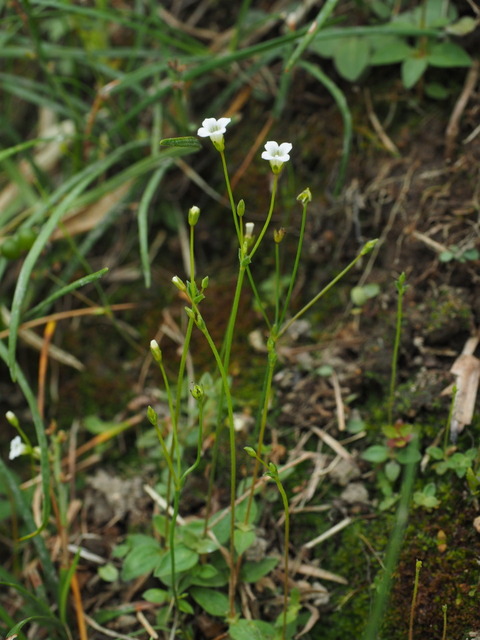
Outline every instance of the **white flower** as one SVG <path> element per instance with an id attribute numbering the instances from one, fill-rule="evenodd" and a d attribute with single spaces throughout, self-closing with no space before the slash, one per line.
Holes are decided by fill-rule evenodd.
<path id="1" fill-rule="evenodd" d="M 269 161 L 272 169 L 274 173 L 279 173 L 282 167 L 282 165 L 290 159 L 289 153 L 292 148 L 292 144 L 287 142 L 281 143 L 280 145 L 274 141 L 268 141 L 265 145 L 265 150 L 262 154 L 262 158 Z"/>
<path id="2" fill-rule="evenodd" d="M 253 235 L 254 227 L 254 223 L 252 222 L 247 222 L 245 225 L 245 237 L 247 238 L 251 238 Z"/>
<path id="3" fill-rule="evenodd" d="M 22 441 L 20 436 L 17 436 L 11 441 L 10 446 L 9 459 L 12 460 L 22 455 L 27 452 L 27 447 Z"/>
<path id="4" fill-rule="evenodd" d="M 203 137 L 209 137 L 216 148 L 220 151 L 224 151 L 224 142 L 223 135 L 226 131 L 226 127 L 230 122 L 232 118 L 222 118 L 218 119 L 212 118 L 207 118 L 202 123 L 202 127 L 199 128 L 197 132 L 198 136 Z"/>

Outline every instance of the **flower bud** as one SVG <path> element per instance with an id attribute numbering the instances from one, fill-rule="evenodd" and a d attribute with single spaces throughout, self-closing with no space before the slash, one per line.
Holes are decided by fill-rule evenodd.
<path id="1" fill-rule="evenodd" d="M 297 201 L 298 201 L 302 204 L 307 204 L 312 201 L 312 196 L 311 192 L 309 188 L 305 188 L 297 197 Z"/>
<path id="2" fill-rule="evenodd" d="M 254 223 L 252 222 L 247 222 L 245 225 L 245 238 L 251 238 L 253 235 L 254 227 Z"/>
<path id="3" fill-rule="evenodd" d="M 198 384 L 194 384 L 192 388 L 190 390 L 191 395 L 197 400 L 202 399 L 204 395 L 204 391 L 202 386 Z"/>
<path id="4" fill-rule="evenodd" d="M 147 411 L 147 417 L 150 422 L 153 426 L 157 426 L 158 422 L 158 416 L 154 409 L 150 406 L 148 406 Z"/>
<path id="5" fill-rule="evenodd" d="M 159 346 L 157 341 L 153 339 L 150 343 L 150 349 L 153 357 L 156 362 L 160 364 L 162 361 L 162 352 Z"/>
<path id="6" fill-rule="evenodd" d="M 5 415 L 8 422 L 14 427 L 18 429 L 19 425 L 19 423 L 18 419 L 15 414 L 11 411 L 7 411 Z"/>
<path id="7" fill-rule="evenodd" d="M 200 214 L 200 208 L 196 206 L 192 206 L 189 211 L 188 214 L 188 221 L 189 225 L 193 227 L 197 224 Z"/>
<path id="8" fill-rule="evenodd" d="M 240 218 L 241 217 L 244 215 L 245 211 L 245 203 L 243 199 L 241 199 L 238 203 L 236 208 L 237 214 Z"/>
<path id="9" fill-rule="evenodd" d="M 206 276 L 202 279 L 201 284 L 201 289 L 204 290 L 208 288 L 209 282 L 209 278 L 210 277 Z"/>
<path id="10" fill-rule="evenodd" d="M 172 282 L 180 291 L 185 292 L 187 291 L 187 288 L 185 284 L 178 276 L 174 276 L 172 279 Z"/>
<path id="11" fill-rule="evenodd" d="M 244 447 L 245 452 L 251 457 L 256 458 L 257 456 L 256 452 L 255 451 L 252 447 L 248 446 Z"/>
<path id="12" fill-rule="evenodd" d="M 281 243 L 286 233 L 286 229 L 282 227 L 279 230 L 275 229 L 273 232 L 273 236 L 274 240 L 277 244 Z"/>

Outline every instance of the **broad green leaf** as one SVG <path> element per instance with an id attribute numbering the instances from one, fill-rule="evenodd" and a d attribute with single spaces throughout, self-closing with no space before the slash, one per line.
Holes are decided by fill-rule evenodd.
<path id="1" fill-rule="evenodd" d="M 459 36 L 463 36 L 474 31 L 478 25 L 478 20 L 470 16 L 463 16 L 456 22 L 447 26 L 446 28 L 446 32 L 453 35 Z"/>
<path id="2" fill-rule="evenodd" d="M 228 614 L 229 608 L 229 600 L 227 595 L 218 591 L 204 587 L 192 587 L 190 593 L 192 597 L 205 612 L 211 615 L 219 617 L 224 617 Z"/>
<path id="3" fill-rule="evenodd" d="M 236 529 L 234 533 L 234 546 L 237 554 L 241 555 L 255 542 L 256 536 L 255 531 L 249 530 Z"/>
<path id="4" fill-rule="evenodd" d="M 397 461 L 391 460 L 386 463 L 384 471 L 387 478 L 391 483 L 395 482 L 399 475 L 401 470 L 401 468 Z"/>
<path id="5" fill-rule="evenodd" d="M 279 559 L 272 557 L 267 557 L 257 562 L 246 562 L 242 565 L 240 576 L 243 581 L 251 583 L 255 583 L 273 570 L 278 563 Z"/>
<path id="6" fill-rule="evenodd" d="M 370 56 L 370 63 L 372 66 L 379 65 L 387 65 L 401 62 L 412 54 L 413 49 L 409 46 L 405 40 L 399 37 L 391 35 L 384 35 L 380 36 L 371 36 L 368 38 L 373 51 Z"/>
<path id="7" fill-rule="evenodd" d="M 156 588 L 151 588 L 143 593 L 143 597 L 146 601 L 157 604 L 162 604 L 166 602 L 170 599 L 170 595 L 168 591 L 162 589 Z"/>
<path id="8" fill-rule="evenodd" d="M 370 58 L 370 47 L 368 41 L 364 37 L 353 36 L 348 38 L 344 38 L 341 43 L 342 46 L 337 47 L 334 57 L 335 66 L 340 75 L 349 81 L 353 81 L 357 80 L 364 70 L 368 67 Z"/>
<path id="9" fill-rule="evenodd" d="M 225 513 L 224 517 L 218 522 L 213 526 L 212 530 L 218 540 L 221 544 L 225 544 L 229 540 L 230 534 L 230 517 L 228 513 Z"/>
<path id="10" fill-rule="evenodd" d="M 411 57 L 404 60 L 401 71 L 403 85 L 407 90 L 413 87 L 421 77 L 425 71 L 428 65 L 427 59 L 424 57 Z"/>
<path id="11" fill-rule="evenodd" d="M 197 553 L 182 544 L 175 545 L 175 569 L 178 574 L 193 568 L 198 563 L 199 557 Z M 171 552 L 169 551 L 162 556 L 161 560 L 157 565 L 154 572 L 154 576 L 160 578 L 169 585 L 171 578 Z"/>
<path id="12" fill-rule="evenodd" d="M 472 63 L 472 59 L 464 49 L 455 43 L 451 42 L 440 42 L 432 46 L 427 56 L 428 63 L 433 66 L 446 68 L 451 67 L 469 67 Z"/>
<path id="13" fill-rule="evenodd" d="M 442 100 L 448 98 L 451 92 L 443 85 L 439 83 L 434 82 L 430 83 L 425 83 L 425 92 L 428 97 L 438 100 Z M 441 254 L 440 255 L 440 261 L 441 259 Z"/>
<path id="14" fill-rule="evenodd" d="M 239 504 L 236 509 L 236 521 L 240 523 L 245 521 L 246 514 L 248 505 L 248 500 L 245 500 Z M 257 521 L 258 513 L 258 505 L 256 500 L 253 500 L 251 504 L 248 521 L 247 524 L 252 524 Z"/>
<path id="15" fill-rule="evenodd" d="M 102 580 L 108 582 L 112 582 L 116 581 L 119 575 L 118 569 L 112 563 L 108 563 L 98 568 L 98 574 Z"/>
<path id="16" fill-rule="evenodd" d="M 381 445 L 372 445 L 363 452 L 361 456 L 364 460 L 375 463 L 380 463 L 384 462 L 388 459 L 389 455 L 389 450 L 387 446 Z"/>
<path id="17" fill-rule="evenodd" d="M 166 554 L 166 552 L 160 548 L 159 544 L 154 540 L 150 538 L 151 542 L 145 542 L 145 544 L 137 544 L 127 555 L 124 561 L 121 573 L 122 579 L 126 581 L 136 578 L 142 575 L 147 574 L 155 570 Z M 149 539 L 145 535 L 144 538 Z"/>
<path id="18" fill-rule="evenodd" d="M 240 619 L 229 626 L 229 634 L 232 640 L 271 640 L 275 637 L 276 631 L 272 625 L 264 621 L 258 620 L 252 620 Z"/>

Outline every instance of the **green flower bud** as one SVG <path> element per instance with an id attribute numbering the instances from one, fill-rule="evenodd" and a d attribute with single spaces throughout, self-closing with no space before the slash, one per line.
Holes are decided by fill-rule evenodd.
<path id="1" fill-rule="evenodd" d="M 7 411 L 5 415 L 8 422 L 14 427 L 18 429 L 19 427 L 19 423 L 18 419 L 15 414 L 11 411 Z"/>
<path id="2" fill-rule="evenodd" d="M 162 361 L 162 352 L 156 340 L 151 340 L 150 344 L 150 348 L 152 355 L 156 362 L 160 364 Z"/>
<path id="3" fill-rule="evenodd" d="M 158 416 L 154 409 L 150 406 L 148 406 L 147 411 L 147 417 L 150 422 L 153 426 L 157 426 L 158 422 Z"/>
<path id="4" fill-rule="evenodd" d="M 187 291 L 187 288 L 185 284 L 178 276 L 174 276 L 172 279 L 172 282 L 180 291 L 185 292 Z"/>
<path id="5" fill-rule="evenodd" d="M 195 226 L 197 223 L 200 215 L 200 211 L 199 207 L 195 206 L 192 206 L 189 211 L 188 214 L 188 222 L 190 226 Z"/>
<path id="6" fill-rule="evenodd" d="M 273 232 L 273 236 L 274 240 L 277 244 L 281 243 L 286 233 L 286 229 L 282 227 L 279 230 L 275 229 Z"/>
<path id="7" fill-rule="evenodd" d="M 202 279 L 201 284 L 201 289 L 204 290 L 208 288 L 209 282 L 209 278 L 210 277 L 206 276 Z"/>
<path id="8" fill-rule="evenodd" d="M 309 188 L 305 188 L 297 197 L 297 201 L 298 201 L 302 204 L 307 204 L 311 202 L 312 200 L 312 196 L 311 192 Z"/>
<path id="9" fill-rule="evenodd" d="M 379 240 L 377 239 L 372 239 L 365 244 L 361 251 L 362 256 L 367 254 L 371 252 Z"/>
<path id="10" fill-rule="evenodd" d="M 191 395 L 197 400 L 202 399 L 204 395 L 204 391 L 202 386 L 198 384 L 194 384 L 192 388 L 190 390 Z"/>
<path id="11" fill-rule="evenodd" d="M 254 458 L 258 457 L 257 456 L 256 451 L 251 447 L 249 446 L 244 447 L 245 452 L 251 457 Z"/>
<path id="12" fill-rule="evenodd" d="M 241 217 L 244 215 L 245 211 L 245 203 L 243 199 L 242 199 L 238 202 L 237 207 L 237 214 L 240 218 Z"/>

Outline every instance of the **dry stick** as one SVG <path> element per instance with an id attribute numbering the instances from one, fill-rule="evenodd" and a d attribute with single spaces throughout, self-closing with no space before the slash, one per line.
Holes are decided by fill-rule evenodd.
<path id="1" fill-rule="evenodd" d="M 38 377 L 38 388 L 37 401 L 38 411 L 42 419 L 44 419 L 45 397 L 45 387 L 48 363 L 49 348 L 51 343 L 56 326 L 55 321 L 51 321 L 46 324 L 44 332 L 44 338 L 40 353 Z"/>
<path id="2" fill-rule="evenodd" d="M 447 161 L 452 159 L 455 143 L 460 129 L 459 122 L 469 100 L 477 84 L 480 70 L 480 60 L 475 60 L 468 72 L 463 89 L 456 103 L 450 118 L 445 134 L 445 158 Z"/>

